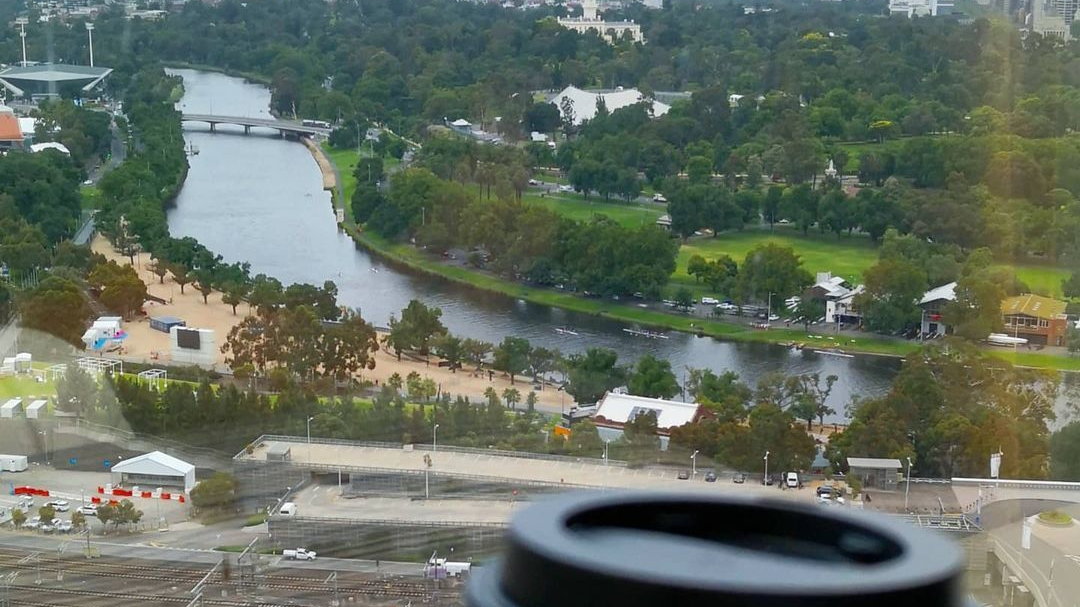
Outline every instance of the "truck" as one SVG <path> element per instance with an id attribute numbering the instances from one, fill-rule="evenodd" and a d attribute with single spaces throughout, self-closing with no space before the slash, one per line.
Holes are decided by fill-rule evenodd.
<path id="1" fill-rule="evenodd" d="M 296 549 L 287 549 L 283 550 L 283 554 L 284 558 L 292 560 L 309 560 L 307 561 L 315 560 L 317 552 L 309 551 L 303 548 L 298 548 Z"/>
<path id="2" fill-rule="evenodd" d="M 18 472 L 25 471 L 28 467 L 28 458 L 24 455 L 16 455 L 0 454 L 0 471 L 9 472 Z"/>

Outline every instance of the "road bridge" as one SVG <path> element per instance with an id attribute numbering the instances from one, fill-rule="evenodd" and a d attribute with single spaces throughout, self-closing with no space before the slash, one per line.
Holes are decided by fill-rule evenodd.
<path id="1" fill-rule="evenodd" d="M 222 124 L 242 126 L 245 134 L 250 133 L 251 128 L 260 128 L 275 129 L 282 135 L 305 136 L 328 136 L 332 129 L 315 126 L 308 126 L 298 121 L 281 120 L 274 118 L 261 118 L 226 116 L 209 114 L 201 114 L 183 113 L 182 122 L 200 122 L 208 124 L 211 132 L 216 132 L 217 125 Z"/>

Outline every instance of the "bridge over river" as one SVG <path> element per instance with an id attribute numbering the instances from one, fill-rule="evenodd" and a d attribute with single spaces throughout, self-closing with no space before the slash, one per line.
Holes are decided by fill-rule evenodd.
<path id="1" fill-rule="evenodd" d="M 216 132 L 217 125 L 222 124 L 241 126 L 246 134 L 250 133 L 251 128 L 264 128 L 277 130 L 281 135 L 304 136 L 313 136 L 317 135 L 328 136 L 331 129 L 318 126 L 306 125 L 299 121 L 282 120 L 273 118 L 259 118 L 188 113 L 183 113 L 182 122 L 200 122 L 208 124 L 211 132 Z"/>

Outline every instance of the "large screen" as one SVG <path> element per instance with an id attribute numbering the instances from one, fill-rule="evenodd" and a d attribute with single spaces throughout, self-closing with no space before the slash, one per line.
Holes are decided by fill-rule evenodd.
<path id="1" fill-rule="evenodd" d="M 200 335 L 198 330 L 178 328 L 177 331 L 177 344 L 180 348 L 197 350 L 200 349 Z"/>

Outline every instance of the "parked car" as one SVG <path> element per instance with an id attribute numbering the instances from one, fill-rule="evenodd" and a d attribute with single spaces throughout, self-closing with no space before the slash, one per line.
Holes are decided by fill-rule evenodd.
<path id="1" fill-rule="evenodd" d="M 763 478 L 762 483 L 764 485 L 771 486 L 774 484 L 774 480 L 773 476 L 770 476 Z"/>
<path id="2" fill-rule="evenodd" d="M 690 478 L 690 474 L 688 471 L 684 470 L 680 470 L 678 473 L 678 477 L 676 477 L 680 480 L 687 480 Z"/>
<path id="3" fill-rule="evenodd" d="M 85 516 L 97 516 L 97 506 L 92 504 L 87 504 L 80 507 L 76 510 Z"/>
<path id="4" fill-rule="evenodd" d="M 561 192 L 566 193 L 570 193 L 574 192 L 574 190 L 573 186 L 569 185 L 561 185 L 558 187 L 558 191 Z"/>
<path id="5" fill-rule="evenodd" d="M 737 306 L 730 302 L 721 302 L 717 304 L 717 308 L 726 311 L 737 310 Z"/>
<path id="6" fill-rule="evenodd" d="M 704 305 L 717 305 L 720 303 L 718 299 L 710 297 L 702 297 L 700 302 Z"/>
<path id="7" fill-rule="evenodd" d="M 795 472 L 787 472 L 785 475 L 785 483 L 788 488 L 798 488 L 800 485 L 798 474 Z"/>
<path id="8" fill-rule="evenodd" d="M 286 559 L 305 560 L 315 560 L 317 553 L 313 551 L 309 551 L 303 548 L 298 548 L 296 549 L 287 549 L 283 551 L 283 555 Z"/>
<path id="9" fill-rule="evenodd" d="M 774 322 L 780 320 L 780 316 L 774 313 L 775 314 L 771 314 L 768 316 L 768 320 Z"/>
<path id="10" fill-rule="evenodd" d="M 43 505 L 52 507 L 56 512 L 65 512 L 69 511 L 69 502 L 61 499 L 62 500 L 50 500 Z"/>
<path id="11" fill-rule="evenodd" d="M 54 519 L 53 525 L 57 532 L 64 533 L 68 533 L 73 530 L 73 526 L 71 521 L 67 521 L 59 519 Z"/>
<path id="12" fill-rule="evenodd" d="M 823 501 L 828 501 L 832 499 L 837 493 L 833 487 L 825 485 L 817 487 L 816 494 L 819 499 Z"/>
<path id="13" fill-rule="evenodd" d="M 663 194 L 658 193 L 655 193 L 652 199 L 654 202 L 665 203 L 669 201 L 662 195 Z"/>
<path id="14" fill-rule="evenodd" d="M 743 473 L 735 473 L 733 477 L 733 482 L 737 484 L 741 484 L 745 483 L 746 479 L 746 475 Z"/>
<path id="15" fill-rule="evenodd" d="M 23 528 L 32 529 L 37 529 L 41 527 L 42 523 L 39 516 L 35 516 L 23 522 Z"/>
<path id="16" fill-rule="evenodd" d="M 536 186 L 540 185 L 540 181 L 539 181 L 535 179 L 529 179 L 528 181 L 528 185 L 532 186 Z"/>
<path id="17" fill-rule="evenodd" d="M 717 478 L 717 476 L 714 471 L 709 471 L 705 474 L 704 479 L 707 482 L 716 482 Z"/>

